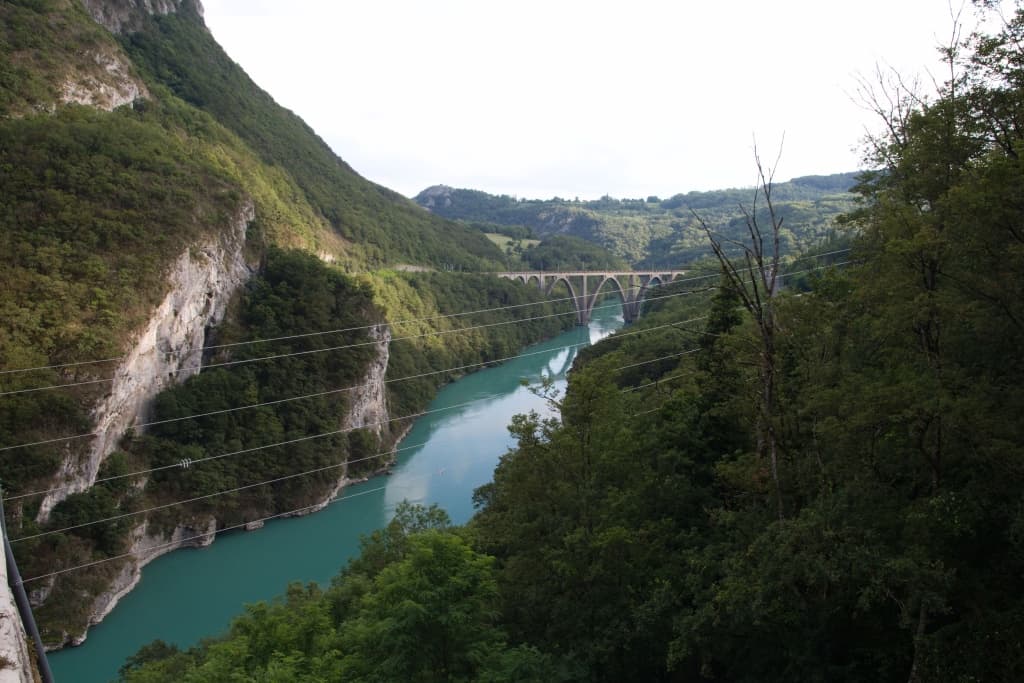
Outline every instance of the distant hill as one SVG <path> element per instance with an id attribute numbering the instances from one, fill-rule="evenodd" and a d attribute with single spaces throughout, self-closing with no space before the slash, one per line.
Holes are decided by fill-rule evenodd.
<path id="1" fill-rule="evenodd" d="M 653 196 L 641 199 L 618 199 L 606 196 L 598 200 L 584 201 L 560 199 L 531 200 L 439 185 L 422 190 L 413 200 L 437 215 L 462 221 L 525 227 L 541 239 L 558 234 L 579 237 L 598 244 L 635 265 L 655 267 L 686 264 L 708 255 L 707 243 L 694 211 L 716 231 L 730 237 L 746 232 L 742 207 L 750 208 L 755 197 L 753 188 L 739 188 L 678 194 L 666 199 Z M 784 225 L 782 236 L 784 252 L 802 250 L 826 237 L 833 230 L 836 217 L 854 208 L 855 197 L 849 191 L 856 181 L 856 171 L 829 175 L 806 176 L 773 185 L 773 201 Z M 759 197 L 759 208 L 763 208 L 763 197 Z"/>

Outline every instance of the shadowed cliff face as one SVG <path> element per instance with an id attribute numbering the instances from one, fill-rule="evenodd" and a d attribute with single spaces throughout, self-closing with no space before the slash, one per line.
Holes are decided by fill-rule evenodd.
<path id="1" fill-rule="evenodd" d="M 113 33 L 127 33 L 138 29 L 147 15 L 158 14 L 168 14 L 178 11 L 184 3 L 191 2 L 198 13 L 202 16 L 203 10 L 199 0 L 81 0 L 85 8 L 94 19 Z"/>

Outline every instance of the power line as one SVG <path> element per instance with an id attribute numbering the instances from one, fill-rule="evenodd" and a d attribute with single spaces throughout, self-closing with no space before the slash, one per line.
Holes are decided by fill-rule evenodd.
<path id="1" fill-rule="evenodd" d="M 367 382 L 366 384 L 297 397 L 233 408 L 196 415 L 138 424 L 133 426 L 140 427 L 195 418 L 275 404 L 296 400 L 356 389 L 373 385 Z M 250 448 L 191 461 L 189 465 L 246 453 L 331 436 L 352 431 L 352 429 L 346 429 L 303 437 L 287 441 Z M 547 353 L 547 351 L 540 351 L 499 359 L 490 360 L 402 378 L 394 378 L 383 382 L 401 381 L 481 366 L 538 354 Z M 616 334 L 616 339 L 639 333 L 657 330 L 680 325 L 704 319 L 708 316 L 702 316 L 692 319 Z M 96 480 L 91 485 L 122 478 L 140 475 L 183 466 L 179 463 L 164 466 Z M 100 431 L 87 434 L 1 448 L 0 451 L 52 442 L 99 435 Z M 26 493 L 8 497 L 3 500 L 10 500 L 51 493 L 70 488 L 69 486 L 62 486 L 43 491 Z M 700 350 L 696 349 L 614 369 L 619 370 L 690 354 Z M 376 423 L 370 423 L 374 425 L 381 425 L 398 420 L 411 419 L 428 414 L 433 411 L 426 412 L 394 418 Z M 663 379 L 650 384 L 629 388 L 623 391 L 633 391 L 651 386 L 660 382 L 669 381 L 678 377 Z M 708 290 L 695 290 L 654 298 L 659 299 L 697 293 Z M 810 272 L 818 269 L 809 269 L 801 272 L 786 274 L 795 275 Z M 588 343 L 572 345 L 569 348 L 576 348 L 590 344 Z M 619 304 L 614 304 L 597 308 L 605 308 Z"/>
<path id="2" fill-rule="evenodd" d="M 379 426 L 393 422 L 415 418 L 471 405 L 478 401 L 473 401 L 464 403 L 393 418 L 359 426 L 310 435 L 280 442 L 258 446 L 201 458 L 185 460 L 170 464 L 157 467 L 95 480 L 91 486 L 101 483 L 172 469 L 185 469 L 202 463 L 252 452 L 334 436 L 373 426 Z M 12 496 L 3 500 L 9 500 L 50 493 L 71 488 L 70 486 L 63 486 L 44 491 L 40 491 Z"/>
<path id="3" fill-rule="evenodd" d="M 426 411 L 365 425 L 361 427 L 339 430 L 301 437 L 286 441 L 254 447 L 189 461 L 187 465 L 191 466 L 209 461 L 281 446 L 332 436 L 370 426 L 381 426 L 390 422 L 418 418 L 426 415 L 469 405 L 475 401 L 430 411 Z M 91 485 L 147 474 L 154 472 L 183 467 L 181 462 L 158 467 L 97 479 Z M 616 333 L 616 339 L 656 330 L 706 319 L 707 315 L 691 319 L 642 329 Z M 2 500 L 14 500 L 39 495 L 44 495 L 71 488 L 69 485 L 10 496 Z M 423 375 L 443 373 L 493 362 L 501 362 L 496 360 L 429 373 Z M 549 353 L 549 349 L 511 357 L 502 360 L 509 360 L 541 354 Z M 567 348 L 578 348 L 591 345 L 589 341 L 567 346 Z M 398 381 L 420 377 L 418 375 L 392 380 Z M 84 436 L 98 435 L 98 432 Z"/>
<path id="4" fill-rule="evenodd" d="M 488 365 L 548 353 L 547 350 L 488 360 L 464 365 L 397 378 L 387 378 L 379 382 L 368 382 L 362 384 L 258 403 L 172 418 L 132 424 L 127 428 L 135 429 L 177 422 L 281 404 L 301 400 L 326 396 L 371 387 L 379 383 L 391 383 L 416 379 Z M 1 447 L 0 452 L 15 449 L 102 435 L 104 432 L 93 432 Z M 570 345 L 570 348 L 586 346 L 588 343 Z"/>
<path id="5" fill-rule="evenodd" d="M 520 308 L 550 303 L 558 303 L 566 301 L 573 301 L 577 297 L 565 297 L 561 298 L 481 309 L 470 311 L 408 319 L 360 326 L 319 331 L 206 346 L 192 352 L 288 340 L 371 329 L 382 324 L 387 324 L 392 326 L 431 321 Z M 100 364 L 124 360 L 126 356 L 23 368 L 0 370 L 0 375 Z M 651 289 L 672 284 L 695 281 L 719 276 L 718 272 L 709 275 L 686 278 L 679 278 L 654 285 L 636 285 L 623 288 L 627 290 L 638 289 Z M 814 258 L 820 258 L 850 252 L 849 248 L 797 257 L 792 262 Z M 594 275 L 605 274 L 602 270 Z M 61 386 L 78 386 L 76 385 L 57 385 Z M 741 272 L 751 269 L 740 269 Z M 96 380 L 96 382 L 112 380 Z M 5 392 L 8 394 L 17 392 Z"/>
<path id="6" fill-rule="evenodd" d="M 151 426 L 173 422 L 260 407 L 348 391 L 373 385 L 373 382 L 360 385 L 262 403 L 243 406 L 165 420 L 133 424 L 132 428 Z M 514 356 L 501 359 L 496 359 L 400 378 L 385 379 L 383 383 L 402 381 L 482 366 L 492 363 L 497 363 L 547 352 L 542 351 Z M 196 462 L 250 452 L 294 443 L 315 438 L 321 438 L 341 433 L 345 430 L 334 431 L 293 440 L 234 452 L 200 460 Z M 15 445 L 13 446 L 0 447 L 0 452 L 9 450 L 94 436 L 99 436 L 103 432 L 92 432 L 83 434 Z M 679 325 L 704 319 L 706 315 L 689 320 L 666 324 L 625 333 L 620 333 L 615 336 L 620 338 L 641 332 L 651 331 Z M 176 464 L 102 479 L 95 480 L 92 485 L 120 478 L 134 476 L 180 466 Z M 8 497 L 3 500 L 10 500 L 39 495 L 43 495 L 66 489 L 71 487 L 65 486 L 42 491 L 31 492 Z M 712 287 L 701 290 L 693 290 L 653 298 L 649 301 L 709 291 Z M 799 275 L 821 269 L 821 266 L 801 271 L 783 274 L 783 276 Z M 657 360 L 662 360 L 694 352 L 690 351 L 665 357 Z M 391 419 L 391 421 L 418 417 L 418 414 Z M 620 305 L 618 303 L 596 307 L 599 310 Z M 837 263 L 826 267 L 845 265 L 850 262 Z M 587 346 L 589 342 L 585 344 L 572 345 L 572 347 Z M 711 275 L 696 279 L 704 279 L 715 276 Z M 628 390 L 634 390 L 645 387 L 635 387 Z M 524 322 L 518 320 L 510 322 Z M 846 250 L 831 253 L 840 253 Z"/>
<path id="7" fill-rule="evenodd" d="M 352 386 L 281 399 L 180 417 L 141 423 L 133 423 L 129 428 L 140 428 L 233 412 L 305 399 L 325 396 L 365 388 L 376 384 L 371 382 Z M 465 365 L 398 378 L 384 379 L 384 383 L 398 382 L 467 369 L 516 359 L 547 352 L 542 351 L 495 359 L 491 359 Z M 0 452 L 17 449 L 103 435 L 101 431 L 91 432 L 0 447 Z M 709 291 L 705 289 L 667 295 L 659 299 Z M 617 306 L 620 304 L 611 304 L 595 307 L 596 311 Z M 572 346 L 584 346 L 588 343 Z"/>
<path id="8" fill-rule="evenodd" d="M 392 455 L 398 452 L 420 447 L 425 444 L 415 445 L 381 452 L 370 456 L 283 476 L 273 479 L 241 486 L 226 490 L 133 511 L 57 529 L 11 539 L 10 543 L 15 543 L 65 532 L 135 516 L 238 492 L 254 488 L 344 467 L 348 465 L 371 460 L 387 455 Z"/>
<path id="9" fill-rule="evenodd" d="M 265 522 L 280 517 L 298 513 L 298 512 L 332 504 L 338 502 L 377 491 L 383 490 L 387 487 L 379 487 L 379 488 L 366 491 L 351 496 L 343 497 L 327 502 L 326 505 L 322 504 L 316 504 L 296 509 L 289 512 L 281 513 L 265 517 L 259 520 L 255 520 L 241 524 L 185 539 L 151 547 L 143 550 L 130 553 L 126 553 L 118 556 L 83 564 L 27 579 L 21 583 L 26 583 L 34 581 L 90 566 L 92 566 L 102 563 L 131 556 L 139 552 L 146 552 L 174 545 L 179 545 L 188 541 L 209 536 L 214 536 L 219 533 L 244 527 L 254 523 Z M 103 520 L 98 520 L 85 524 L 26 537 L 15 539 L 16 541 L 27 540 L 44 535 L 71 530 L 94 524 L 120 519 L 131 515 L 140 514 L 166 508 L 174 505 L 178 505 L 205 499 L 219 495 L 223 495 L 277 482 L 341 467 L 353 463 L 378 457 L 404 449 L 395 449 L 395 450 L 376 454 L 376 455 L 345 463 L 333 465 L 302 473 L 295 474 L 256 484 L 252 484 L 237 488 L 227 491 L 208 495 L 164 505 L 149 509 L 125 514 Z M 665 359 L 677 357 L 694 353 L 701 349 L 694 349 L 692 350 L 658 358 L 617 368 L 614 370 L 620 370 L 660 361 Z M 660 329 L 667 327 L 674 327 L 678 324 L 693 321 L 682 321 L 679 323 L 670 323 L 629 333 L 625 333 L 619 336 L 628 336 L 632 334 Z M 636 390 L 662 382 L 669 381 L 683 376 L 681 375 L 673 377 L 659 380 L 660 381 L 630 389 Z M 388 422 L 401 419 L 407 419 L 415 416 L 405 416 L 405 417 L 388 420 Z M 449 409 L 456 407 L 461 407 L 477 401 L 467 403 L 449 407 Z M 473 367 L 486 363 L 477 363 L 468 367 Z M 438 411 L 426 411 L 420 415 Z M 788 275 L 795 275 L 801 273 L 789 273 Z M 689 294 L 694 292 L 685 292 L 681 294 Z M 693 320 L 707 318 L 705 316 Z M 338 430 L 341 431 L 352 431 L 350 430 Z M 525 322 L 523 321 L 513 321 L 516 322 Z"/>
<path id="10" fill-rule="evenodd" d="M 123 559 L 173 546 L 181 545 L 192 541 L 218 535 L 225 532 L 245 528 L 251 525 L 263 523 L 279 518 L 292 516 L 318 508 L 323 509 L 330 505 L 373 493 L 385 490 L 387 485 L 346 496 L 338 497 L 325 503 L 319 503 L 305 506 L 288 511 L 241 523 L 228 527 L 182 539 L 144 548 L 136 551 L 77 565 L 52 572 L 24 579 L 22 583 L 28 583 L 112 561 Z M 409 478 L 413 480 L 434 477 L 434 473 Z"/>
<path id="11" fill-rule="evenodd" d="M 343 345 L 300 351 L 205 365 L 192 368 L 201 371 L 210 369 L 291 357 L 323 353 L 380 344 L 380 340 L 370 340 Z M 446 330 L 438 330 L 402 337 L 393 337 L 391 342 L 454 334 L 499 326 L 510 325 L 569 315 L 578 315 L 576 310 L 497 322 Z M 70 384 L 61 384 L 32 388 L 0 392 L 0 396 L 19 394 L 91 384 L 115 381 L 109 378 Z M 653 301 L 698 293 L 711 289 L 707 288 L 703 290 L 695 290 L 648 298 L 644 301 Z M 593 307 L 597 310 L 619 306 L 619 302 Z"/>
<path id="12" fill-rule="evenodd" d="M 574 301 L 577 297 L 564 297 L 476 310 L 408 319 L 344 328 L 319 331 L 206 346 L 193 352 L 288 340 L 373 329 L 381 324 L 386 324 L 392 326 L 433 321 L 501 311 L 552 303 Z M 124 360 L 126 356 L 25 368 L 0 370 L 0 375 L 63 368 L 112 362 Z M 637 285 L 624 288 L 627 290 L 648 288 L 652 289 L 672 283 L 662 283 L 657 285 Z"/>
<path id="13" fill-rule="evenodd" d="M 672 354 L 649 360 L 617 368 L 614 370 L 621 370 L 646 365 L 664 360 L 675 358 L 695 353 L 701 350 L 701 348 L 697 348 L 682 352 L 673 354 Z"/>
<path id="14" fill-rule="evenodd" d="M 660 378 L 657 380 L 645 384 L 632 387 L 627 387 L 621 390 L 622 393 L 628 393 L 636 391 L 663 383 L 686 377 L 688 375 L 681 374 L 665 378 Z M 702 349 L 696 349 L 690 352 L 693 353 Z"/>
<path id="15" fill-rule="evenodd" d="M 381 452 L 366 457 L 295 473 L 260 482 L 245 485 L 217 492 L 123 513 L 100 519 L 11 539 L 11 544 L 75 530 L 98 524 L 106 523 L 217 497 L 297 478 L 344 467 L 348 465 L 375 459 L 387 455 L 392 455 L 400 451 L 421 447 L 423 443 L 415 446 Z M 653 363 L 666 359 L 694 353 L 701 349 L 694 349 L 689 351 L 629 365 L 613 368 L 613 372 Z M 422 413 L 417 416 L 468 406 L 487 399 L 478 399 L 473 401 Z M 358 427 L 326 434 L 322 436 L 351 431 L 365 427 Z M 208 459 L 191 460 L 184 468 Z M 172 467 L 183 467 L 180 463 Z M 405 418 L 393 418 L 396 420 Z"/>
<path id="16" fill-rule="evenodd" d="M 198 366 L 189 369 L 205 370 L 297 356 L 308 355 L 368 346 L 378 344 L 380 340 L 370 340 L 343 345 L 286 353 Z M 418 334 L 392 338 L 391 342 L 447 335 L 506 325 L 516 324 L 569 315 L 577 315 L 577 310 L 569 311 L 459 328 L 448 330 L 437 330 Z M 47 386 L 0 392 L 0 396 L 20 394 L 99 383 L 114 382 L 114 377 L 77 383 L 49 385 Z M 694 293 L 697 292 L 684 292 L 646 299 L 651 301 Z M 621 305 L 616 303 L 596 308 L 614 307 Z"/>

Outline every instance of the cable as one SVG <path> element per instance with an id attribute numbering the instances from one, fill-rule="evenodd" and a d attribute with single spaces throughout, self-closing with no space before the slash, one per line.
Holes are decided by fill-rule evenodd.
<path id="1" fill-rule="evenodd" d="M 242 454 L 338 435 L 373 426 L 377 426 L 408 419 L 413 419 L 427 415 L 463 407 L 470 405 L 483 399 L 468 402 L 389 419 L 354 427 L 300 437 L 286 441 L 263 445 L 201 458 L 192 459 L 157 467 L 95 480 L 91 486 L 101 483 L 171 469 L 180 468 L 184 469 L 202 463 Z M 9 500 L 50 493 L 71 488 L 70 486 L 63 486 L 44 491 L 39 491 L 11 496 L 3 500 Z"/>
<path id="2" fill-rule="evenodd" d="M 201 414 L 147 423 L 140 423 L 132 426 L 139 427 L 149 426 L 166 423 L 230 412 L 234 412 L 251 408 L 277 404 L 286 402 L 347 391 L 365 387 L 371 384 L 366 384 L 323 392 L 262 403 L 210 412 Z M 466 369 L 485 365 L 489 363 L 496 363 L 546 352 L 546 351 L 519 355 L 506 358 L 480 362 L 432 372 L 400 378 L 395 378 L 388 380 L 384 380 L 384 383 L 420 378 L 435 374 L 441 374 L 458 370 Z M 230 456 L 283 445 L 287 445 L 301 441 L 317 438 L 321 438 L 341 433 L 346 430 L 340 430 L 338 431 L 305 437 L 298 439 L 255 448 L 251 449 L 247 449 L 200 460 L 193 463 L 217 458 Z M 0 452 L 8 450 L 69 440 L 91 436 L 97 436 L 101 434 L 100 432 L 93 432 L 91 433 L 77 435 L 4 447 L 0 448 Z M 641 332 L 651 331 L 665 328 L 705 319 L 706 315 L 686 321 L 666 324 L 625 333 L 620 333 L 615 336 L 618 338 L 629 336 Z M 139 475 L 180 466 L 177 464 L 127 474 L 94 481 L 92 485 L 119 478 Z M 42 491 L 21 494 L 3 499 L 10 500 L 37 495 L 42 495 L 62 490 L 70 487 L 64 486 Z M 651 301 L 698 293 L 714 288 L 714 287 L 703 290 L 694 290 L 657 297 L 647 300 Z M 798 272 L 785 274 L 784 276 L 801 274 L 821 268 L 813 268 Z M 621 305 L 617 303 L 603 306 L 595 307 L 598 310 Z M 421 415 L 411 415 L 398 418 L 393 418 L 391 421 L 416 417 Z M 523 319 L 525 320 L 508 321 L 501 323 L 490 324 L 508 324 L 511 322 L 524 322 L 531 319 Z M 685 355 L 691 351 L 666 357 L 658 360 Z M 451 332 L 477 328 L 471 327 L 458 330 L 446 331 Z M 834 265 L 845 265 L 850 262 L 844 262 L 839 264 L 831 264 Z M 576 347 L 588 345 L 589 344 L 581 344 L 572 346 Z M 644 363 L 634 364 L 639 366 L 652 361 L 648 361 Z M 634 390 L 645 387 L 636 387 L 629 390 Z M 368 343 L 378 343 L 375 340 Z M 539 316 L 542 317 L 552 317 L 550 316 Z"/>
<path id="3" fill-rule="evenodd" d="M 61 533 L 97 524 L 101 524 L 161 510 L 189 504 L 238 493 L 242 490 L 264 486 L 312 474 L 317 474 L 349 465 L 379 458 L 383 456 L 392 455 L 399 451 L 394 450 L 375 454 L 375 455 L 317 468 L 262 481 L 226 489 L 219 492 L 159 505 L 151 508 L 145 508 L 98 519 L 40 532 L 10 540 L 11 544 L 54 535 L 54 533 Z M 388 422 L 422 416 L 466 407 L 485 399 L 480 398 L 440 409 L 426 412 L 404 418 L 395 418 L 383 422 Z M 701 350 L 697 348 L 691 350 L 637 363 L 632 365 L 614 369 L 615 372 L 650 364 L 657 361 L 689 354 Z M 365 428 L 370 425 L 360 426 L 319 435 L 326 436 Z M 214 459 L 215 458 L 205 458 L 193 461 L 188 461 L 188 466 Z M 168 467 L 181 467 L 180 463 Z"/>
<path id="4" fill-rule="evenodd" d="M 215 494 L 210 494 L 190 499 L 167 504 L 144 510 L 136 511 L 101 520 L 97 520 L 84 524 L 25 537 L 14 539 L 15 542 L 39 537 L 55 533 L 59 533 L 100 523 L 112 521 L 134 515 L 141 514 L 167 508 L 172 506 L 179 505 L 206 499 L 216 496 L 240 491 L 259 486 L 267 485 L 294 478 L 320 472 L 345 466 L 352 463 L 360 462 L 396 452 L 404 449 L 395 449 L 395 450 L 376 454 L 368 457 L 348 462 L 320 468 L 301 473 L 294 474 L 263 482 L 251 484 Z M 321 504 L 315 504 L 284 513 L 280 513 L 249 522 L 204 534 L 194 537 L 152 547 L 145 549 L 146 552 L 173 545 L 178 545 L 199 538 L 203 538 L 209 536 L 214 536 L 219 533 L 243 527 L 253 523 L 265 522 L 275 518 L 292 514 L 317 507 L 329 505 L 347 499 L 385 489 L 387 487 L 379 487 L 379 488 L 359 493 L 352 496 L 344 497 L 329 501 L 325 505 Z M 91 566 L 116 559 L 121 559 L 137 553 L 127 553 L 119 556 L 96 561 L 61 570 L 44 575 L 29 578 L 20 583 L 26 583 L 53 576 L 89 566 Z M 647 364 L 696 352 L 701 349 L 694 349 L 692 350 L 642 362 L 616 368 L 615 370 L 620 370 Z M 677 324 L 682 324 L 689 321 L 683 321 L 680 323 L 671 323 L 654 327 L 623 334 L 621 336 L 668 327 L 673 327 Z M 632 391 L 663 382 L 670 381 L 682 377 L 683 375 L 676 376 L 630 389 Z M 474 401 L 456 406 L 450 406 L 446 409 L 451 409 L 457 407 L 461 407 L 477 402 Z M 406 419 L 414 416 L 406 416 L 403 418 L 398 418 L 386 421 L 388 422 L 400 419 Z M 430 412 L 439 412 L 440 408 L 438 411 L 426 411 L 418 415 L 426 414 Z M 477 363 L 467 367 L 474 367 L 485 363 Z M 688 294 L 693 292 L 685 292 L 681 294 Z M 800 274 L 798 273 L 791 273 L 787 275 Z M 549 316 L 540 316 L 537 318 L 544 317 L 551 317 Z M 352 431 L 350 430 L 338 430 L 341 431 Z M 206 460 L 214 458 L 207 458 Z"/>
<path id="5" fill-rule="evenodd" d="M 573 301 L 576 297 L 559 298 L 456 313 L 393 321 L 385 324 L 396 326 L 403 324 L 424 322 L 513 309 L 549 303 L 557 303 L 567 301 Z M 377 327 L 380 323 L 368 325 L 320 331 L 207 346 L 197 350 L 207 350 L 287 340 L 370 329 Z M 24 368 L 0 370 L 0 375 L 105 363 L 123 360 L 125 356 Z M 719 273 L 691 278 L 678 278 L 666 283 L 655 285 L 637 285 L 624 288 L 628 290 L 637 289 L 650 289 L 671 284 L 694 281 L 719 276 Z M 795 258 L 792 262 L 813 258 L 819 258 L 851 251 L 847 248 L 819 254 L 814 254 Z M 603 275 L 606 271 L 597 271 L 594 275 Z M 544 271 L 523 271 L 524 274 Z M 740 269 L 741 272 L 750 269 Z"/>
<path id="6" fill-rule="evenodd" d="M 363 384 L 258 403 L 212 411 L 179 417 L 140 423 L 133 423 L 127 429 L 136 429 L 234 412 L 255 408 L 271 406 L 304 399 L 320 397 L 366 388 L 374 386 L 378 382 L 368 382 Z M 469 369 L 475 367 L 504 362 L 541 354 L 548 353 L 548 351 L 538 351 L 501 358 L 482 361 L 465 365 L 396 378 L 385 379 L 379 382 L 384 384 L 423 378 L 429 376 Z M 95 436 L 99 436 L 104 432 L 91 432 L 81 434 L 1 447 L 0 452 L 10 450 Z M 571 348 L 589 345 L 588 342 L 568 346 Z"/>
<path id="7" fill-rule="evenodd" d="M 317 397 L 350 391 L 370 386 L 374 383 L 364 383 L 364 384 L 271 401 L 187 416 L 130 425 L 129 428 L 139 428 L 232 412 L 282 403 L 309 398 Z M 385 383 L 417 379 L 432 375 L 467 369 L 491 363 L 503 362 L 547 352 L 543 351 L 524 354 L 498 359 L 492 359 L 471 364 L 399 378 L 385 379 Z M 1 447 L 0 452 L 10 450 L 54 443 L 89 437 L 100 436 L 102 432 L 92 432 Z M 656 299 L 669 298 L 708 290 L 697 290 L 693 292 L 686 292 L 657 297 Z M 595 307 L 595 311 L 617 306 L 620 304 L 609 304 Z"/>
<path id="8" fill-rule="evenodd" d="M 470 405 L 484 399 L 438 409 L 413 414 L 352 428 L 305 436 L 290 440 L 221 454 L 188 461 L 188 467 L 205 462 L 257 451 L 336 435 L 371 426 L 383 425 L 391 422 L 421 417 L 430 414 Z M 120 479 L 148 474 L 154 472 L 184 467 L 183 462 L 171 464 L 94 480 L 91 486 Z M 669 323 L 649 328 L 616 333 L 616 338 L 620 338 L 706 319 L 707 315 L 673 323 Z M 9 496 L 3 500 L 14 500 L 39 495 L 44 495 L 71 488 L 69 485 L 44 490 Z M 511 359 L 547 353 L 549 349 L 513 357 Z M 565 348 L 578 348 L 591 345 L 589 341 L 571 345 Z M 485 364 L 480 363 L 463 367 Z M 451 370 L 445 370 L 437 372 L 447 372 Z"/>
<path id="9" fill-rule="evenodd" d="M 114 378 L 109 378 L 105 379 L 99 379 L 79 382 L 66 384 L 52 385 L 48 386 L 0 392 L 0 396 L 15 395 L 59 388 L 67 388 L 93 384 L 114 382 Z"/>
<path id="10" fill-rule="evenodd" d="M 637 391 L 641 389 L 653 386 L 685 377 L 686 375 L 681 374 L 666 378 L 662 378 L 646 384 L 633 387 L 628 387 L 621 390 L 621 393 L 627 393 Z M 694 351 L 698 351 L 701 349 L 697 349 Z"/>
<path id="11" fill-rule="evenodd" d="M 319 503 L 305 506 L 288 511 L 241 523 L 228 527 L 182 539 L 149 547 L 115 556 L 73 566 L 53 572 L 24 579 L 22 583 L 28 583 L 77 570 L 165 548 L 184 544 L 199 539 L 217 535 L 225 532 L 244 528 L 251 525 L 264 523 L 279 518 L 293 516 L 309 510 L 322 509 L 334 504 L 387 489 L 387 485 L 331 500 L 326 503 Z M 434 473 L 410 477 L 410 481 L 432 477 Z"/>
<path id="12" fill-rule="evenodd" d="M 613 370 L 618 371 L 630 368 L 646 365 L 660 361 L 687 355 L 698 352 L 701 348 L 694 349 L 657 358 L 616 368 Z"/>
<path id="13" fill-rule="evenodd" d="M 432 321 L 514 309 L 551 303 L 574 301 L 577 297 L 566 297 L 554 299 L 546 299 L 538 301 L 448 314 L 441 314 L 420 318 L 407 319 L 383 323 L 391 326 Z M 368 325 L 320 331 L 207 346 L 195 350 L 208 350 L 296 339 L 322 335 L 335 334 L 371 329 L 379 326 L 382 322 Z M 110 358 L 16 369 L 0 370 L 0 374 L 22 373 L 41 370 L 58 369 L 83 365 L 99 364 L 123 360 L 126 356 Z M 647 288 L 651 289 L 671 283 L 661 283 L 657 285 L 637 285 L 623 288 L 627 290 Z"/>
<path id="14" fill-rule="evenodd" d="M 345 345 L 265 356 L 261 357 L 198 366 L 192 369 L 203 370 L 298 356 L 329 352 L 378 344 L 379 340 L 370 340 Z M 568 315 L 577 315 L 578 311 L 569 311 L 466 327 L 438 331 L 434 331 L 401 337 L 392 338 L 391 342 L 422 338 L 430 336 L 440 336 L 505 325 L 515 324 Z M 110 378 L 77 383 L 51 385 L 40 387 L 0 392 L 0 397 L 10 395 L 78 386 L 85 384 L 91 384 L 115 381 Z M 688 294 L 693 292 L 685 292 L 657 297 L 653 297 L 645 300 L 650 301 Z M 619 306 L 619 303 L 594 308 L 600 310 L 601 308 Z"/>
<path id="15" fill-rule="evenodd" d="M 152 507 L 124 513 L 75 525 L 11 539 L 11 543 L 19 542 L 75 530 L 86 527 L 170 508 L 254 488 L 347 466 L 351 464 L 372 460 L 381 456 L 394 454 L 401 451 L 423 446 L 424 444 L 381 452 L 375 455 L 326 466 L 265 481 L 246 485 L 227 490 L 172 502 Z"/>

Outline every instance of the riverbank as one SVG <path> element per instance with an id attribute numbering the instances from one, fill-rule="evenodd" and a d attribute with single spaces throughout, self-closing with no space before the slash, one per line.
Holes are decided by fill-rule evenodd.
<path id="1" fill-rule="evenodd" d="M 186 648 L 204 637 L 223 631 L 244 604 L 274 598 L 292 581 L 326 583 L 359 551 L 359 538 L 386 524 L 396 506 L 404 500 L 443 506 L 455 522 L 466 522 L 473 513 L 472 490 L 490 481 L 495 464 L 513 442 L 506 428 L 514 414 L 546 410 L 545 403 L 520 385 L 520 378 L 535 382 L 544 374 L 560 379 L 571 364 L 577 346 L 604 335 L 622 323 L 612 320 L 596 321 L 591 329 L 579 328 L 524 350 L 531 355 L 481 370 L 442 388 L 424 415 L 406 429 L 390 475 L 352 484 L 318 515 L 269 521 L 258 533 L 225 533 L 215 544 L 200 551 L 184 550 L 164 556 L 146 566 L 141 582 L 100 625 L 94 627 L 85 645 L 53 653 L 52 660 L 58 680 L 99 683 L 115 678 L 118 667 L 141 646 L 157 639 Z"/>

